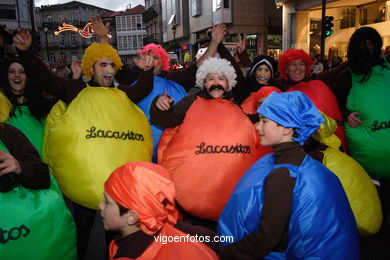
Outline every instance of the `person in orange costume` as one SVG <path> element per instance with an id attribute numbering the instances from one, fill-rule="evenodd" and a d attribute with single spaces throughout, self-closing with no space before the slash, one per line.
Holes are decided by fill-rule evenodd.
<path id="1" fill-rule="evenodd" d="M 304 51 L 300 49 L 288 49 L 279 58 L 278 68 L 282 82 L 286 84 L 278 84 L 281 85 L 288 86 L 287 91 L 300 91 L 306 94 L 318 109 L 337 122 L 338 126 L 335 133 L 341 140 L 344 151 L 347 151 L 347 147 L 345 133 L 345 129 L 342 124 L 343 120 L 341 112 L 336 98 L 329 86 L 320 80 L 314 80 L 308 77 L 311 71 L 311 67 L 312 61 L 309 55 Z"/>
<path id="2" fill-rule="evenodd" d="M 175 205 L 175 189 L 168 172 L 163 166 L 146 162 L 129 162 L 116 169 L 105 183 L 104 199 L 99 205 L 105 229 L 118 231 L 122 234 L 111 242 L 109 250 L 109 259 L 142 259 L 146 260 L 161 259 L 187 259 L 190 254 L 192 259 L 218 259 L 216 254 L 204 244 L 197 242 L 193 242 L 195 237 L 190 236 L 174 227 L 178 221 L 178 211 Z M 167 242 L 159 238 L 167 238 L 168 236 L 172 238 L 175 236 L 180 238 L 180 242 Z"/>
<path id="3" fill-rule="evenodd" d="M 247 114 L 253 114 L 257 113 L 257 110 L 267 97 L 273 92 L 281 93 L 282 91 L 276 87 L 272 86 L 263 86 L 256 92 L 251 93 L 251 95 L 239 106 L 241 106 L 243 111 Z"/>

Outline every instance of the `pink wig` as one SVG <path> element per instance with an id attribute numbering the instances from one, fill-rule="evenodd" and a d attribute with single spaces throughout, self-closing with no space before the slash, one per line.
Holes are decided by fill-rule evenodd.
<path id="1" fill-rule="evenodd" d="M 151 43 L 143 47 L 142 51 L 148 53 L 150 50 L 150 54 L 155 55 L 161 60 L 162 64 L 162 65 L 161 69 L 164 71 L 168 71 L 170 67 L 169 63 L 170 61 L 169 55 L 161 45 Z"/>
<path id="2" fill-rule="evenodd" d="M 288 80 L 288 76 L 286 73 L 286 69 L 290 62 L 296 60 L 301 60 L 305 63 L 305 67 L 306 75 L 308 75 L 311 71 L 311 65 L 313 62 L 310 57 L 304 50 L 300 49 L 287 49 L 281 56 L 280 54 L 278 65 L 278 69 L 280 73 L 281 78 Z"/>

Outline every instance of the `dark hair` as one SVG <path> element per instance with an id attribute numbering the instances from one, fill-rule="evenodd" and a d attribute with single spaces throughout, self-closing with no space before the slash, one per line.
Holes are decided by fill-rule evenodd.
<path id="1" fill-rule="evenodd" d="M 269 85 L 274 86 L 275 84 L 273 82 L 273 78 L 277 76 L 277 63 L 272 57 L 264 55 L 261 55 L 254 58 L 249 71 L 248 78 L 250 81 L 250 92 L 254 92 L 260 89 L 264 85 L 259 84 L 256 79 L 256 72 L 257 68 L 261 65 L 265 65 L 268 67 L 270 66 L 266 63 L 260 61 L 264 60 L 267 60 L 272 66 L 272 68 L 270 68 L 271 72 L 271 77 L 269 80 L 267 85 Z"/>
<path id="2" fill-rule="evenodd" d="M 130 209 L 127 208 L 123 206 L 117 202 L 116 202 L 119 208 L 119 210 L 120 216 L 121 216 L 127 213 Z"/>
<path id="3" fill-rule="evenodd" d="M 43 97 L 43 93 L 39 88 L 32 86 L 29 80 L 30 76 L 26 70 L 26 83 L 23 94 L 27 102 L 26 104 L 28 107 L 32 115 L 40 122 L 45 115 L 50 111 L 51 105 L 47 99 Z M 9 99 L 13 106 L 10 116 L 15 116 L 15 110 L 20 108 L 17 100 L 18 97 L 12 92 L 8 79 L 8 72 L 9 68 L 12 63 L 18 63 L 22 65 L 25 70 L 26 66 L 18 59 L 14 58 L 6 61 L 0 65 L 0 84 L 3 92 L 5 96 Z"/>
<path id="4" fill-rule="evenodd" d="M 374 29 L 370 27 L 361 27 L 354 32 L 350 39 L 348 47 L 348 60 L 349 66 L 353 73 L 358 74 L 363 76 L 360 82 L 364 82 L 368 80 L 372 73 L 372 66 L 379 65 L 383 68 L 388 69 L 383 60 L 380 56 L 383 42 L 381 37 L 379 33 Z M 373 45 L 373 52 L 371 53 L 367 47 L 367 40 L 371 41 Z"/>

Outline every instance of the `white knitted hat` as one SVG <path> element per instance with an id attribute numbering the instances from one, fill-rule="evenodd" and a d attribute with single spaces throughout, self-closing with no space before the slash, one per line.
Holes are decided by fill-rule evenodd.
<path id="1" fill-rule="evenodd" d="M 198 69 L 196 75 L 196 83 L 198 87 L 202 89 L 204 86 L 205 80 L 208 74 L 223 74 L 227 79 L 228 83 L 228 87 L 227 91 L 231 91 L 234 86 L 235 88 L 235 86 L 237 82 L 236 80 L 237 76 L 234 68 L 231 64 L 230 62 L 225 59 L 213 57 L 208 57 L 210 58 L 206 59 Z"/>

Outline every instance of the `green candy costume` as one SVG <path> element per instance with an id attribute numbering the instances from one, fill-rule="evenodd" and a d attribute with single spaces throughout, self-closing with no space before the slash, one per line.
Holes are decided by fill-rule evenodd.
<path id="1" fill-rule="evenodd" d="M 386 179 L 390 179 L 390 165 L 388 161 L 390 157 L 390 88 L 389 84 L 390 80 L 390 70 L 377 65 L 372 68 L 372 73 L 369 79 L 365 82 L 359 82 L 363 76 L 355 74 L 351 72 L 352 78 L 352 86 L 347 100 L 346 107 L 349 111 L 360 113 L 359 119 L 365 123 L 355 128 L 346 124 L 346 131 L 349 149 L 351 156 L 360 163 L 363 167 L 370 175 Z M 390 69 L 390 64 L 385 60 L 385 65 Z"/>
<path id="2" fill-rule="evenodd" d="M 5 122 L 13 126 L 23 132 L 38 152 L 41 157 L 42 155 L 42 147 L 44 131 L 45 123 L 45 118 L 40 122 L 31 114 L 30 110 L 27 105 L 17 106 L 15 110 L 15 114 Z"/>
<path id="3" fill-rule="evenodd" d="M 54 259 L 69 260 L 76 259 L 76 238 L 75 227 L 72 216 L 66 207 L 59 189 L 53 177 L 51 177 L 51 184 L 48 189 L 40 190 L 27 189 L 20 185 L 17 186 L 10 191 L 0 193 L 0 203 L 1 207 L 0 220 L 0 259 L 29 259 L 50 260 Z M 9 152 L 2 141 L 0 141 L 0 149 Z"/>

